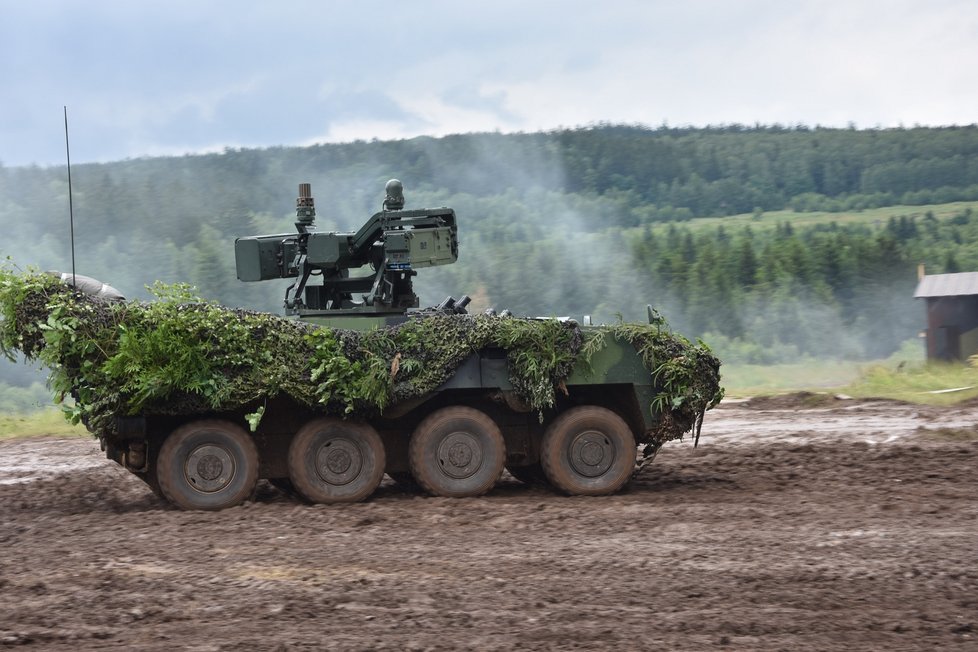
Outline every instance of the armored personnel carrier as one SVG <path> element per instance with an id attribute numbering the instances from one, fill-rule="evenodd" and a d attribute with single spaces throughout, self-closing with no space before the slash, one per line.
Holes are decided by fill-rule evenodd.
<path id="1" fill-rule="evenodd" d="M 289 278 L 284 304 L 287 319 L 199 304 L 140 305 L 35 280 L 1 322 L 4 350 L 15 348 L 59 365 L 61 390 L 75 396 L 79 416 L 100 439 L 107 456 L 135 474 L 174 505 L 188 509 L 222 509 L 248 500 L 260 478 L 313 503 L 359 502 L 371 495 L 386 475 L 433 495 L 463 498 L 489 492 L 505 468 L 524 483 L 545 483 L 571 495 L 601 495 L 618 491 L 670 440 L 699 431 L 705 411 L 720 401 L 719 362 L 706 348 L 671 333 L 650 307 L 648 325 L 591 326 L 590 320 L 517 317 L 490 309 L 478 315 L 467 315 L 468 297 L 447 298 L 438 306 L 421 310 L 412 282 L 420 269 L 454 263 L 459 255 L 458 224 L 452 208 L 406 209 L 402 184 L 391 179 L 382 208 L 356 232 L 316 231 L 314 201 L 309 183 L 299 185 L 294 232 L 238 238 L 235 243 L 237 277 L 246 283 Z M 210 367 L 191 382 L 174 380 L 173 357 Z M 72 338 L 50 337 L 59 327 L 72 331 Z M 168 337 L 187 342 L 183 349 L 168 346 Z M 83 345 L 84 337 L 102 338 L 97 346 Z M 156 338 L 164 343 L 151 350 L 146 341 Z"/>

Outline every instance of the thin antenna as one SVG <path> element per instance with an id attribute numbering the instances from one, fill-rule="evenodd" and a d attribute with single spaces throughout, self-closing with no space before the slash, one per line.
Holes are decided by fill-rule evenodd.
<path id="1" fill-rule="evenodd" d="M 65 104 L 64 109 L 65 133 L 66 149 L 68 184 L 69 212 L 72 271 L 72 285 L 77 288 L 75 265 L 74 230 L 73 219 L 73 212 L 72 191 L 71 174 L 70 153 L 68 131 L 68 125 L 67 108 Z"/>

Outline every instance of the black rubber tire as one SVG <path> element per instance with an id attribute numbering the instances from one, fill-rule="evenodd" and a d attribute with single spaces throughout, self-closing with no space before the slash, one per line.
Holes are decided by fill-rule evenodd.
<path id="1" fill-rule="evenodd" d="M 635 467 L 636 447 L 634 436 L 622 418 L 606 408 L 591 405 L 572 408 L 559 416 L 546 430 L 541 447 L 541 466 L 547 478 L 554 487 L 570 495 L 604 495 L 616 492 L 627 484 Z"/>
<path id="2" fill-rule="evenodd" d="M 542 467 L 538 462 L 533 464 L 517 466 L 513 465 L 506 467 L 506 470 L 516 479 L 525 484 L 532 486 L 540 486 L 549 484 L 547 478 L 543 471 Z"/>
<path id="3" fill-rule="evenodd" d="M 297 491 L 308 500 L 315 503 L 334 503 L 357 502 L 365 499 L 373 493 L 383 478 L 386 461 L 383 443 L 375 429 L 368 424 L 327 417 L 313 420 L 301 428 L 290 445 L 288 456 L 288 465 L 291 481 Z"/>
<path id="4" fill-rule="evenodd" d="M 482 495 L 492 489 L 501 474 L 506 458 L 505 443 L 500 430 L 491 418 L 479 410 L 461 406 L 453 406 L 440 409 L 427 416 L 416 428 L 409 443 L 409 462 L 413 477 L 424 490 L 432 495 L 458 498 Z"/>
<path id="5" fill-rule="evenodd" d="M 231 422 L 220 420 L 200 420 L 185 424 L 172 432 L 164 442 L 157 457 L 156 472 L 159 487 L 164 497 L 177 507 L 195 510 L 218 510 L 240 504 L 252 496 L 257 482 L 259 465 L 257 449 L 252 439 L 243 428 Z"/>

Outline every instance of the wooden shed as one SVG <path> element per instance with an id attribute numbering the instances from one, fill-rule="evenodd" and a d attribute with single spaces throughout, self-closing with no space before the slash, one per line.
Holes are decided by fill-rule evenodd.
<path id="1" fill-rule="evenodd" d="M 978 272 L 959 273 L 928 275 L 921 276 L 914 297 L 924 299 L 926 303 L 927 329 L 927 360 L 966 360 L 969 356 L 978 354 Z"/>

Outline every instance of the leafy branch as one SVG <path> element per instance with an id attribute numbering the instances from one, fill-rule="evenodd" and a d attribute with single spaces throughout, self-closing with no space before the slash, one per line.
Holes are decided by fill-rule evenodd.
<path id="1" fill-rule="evenodd" d="M 634 345 L 659 391 L 650 408 L 663 415 L 657 436 L 663 441 L 687 433 L 721 397 L 717 360 L 702 343 L 695 345 L 669 332 L 661 318 L 650 325 L 625 324 L 586 330 L 569 321 L 423 312 L 397 326 L 362 332 L 318 327 L 265 313 L 231 309 L 199 299 L 190 286 L 155 284 L 155 302 L 108 301 L 84 294 L 43 273 L 21 273 L 0 265 L 0 351 L 9 356 L 16 350 L 51 367 L 51 386 L 59 400 L 75 398 L 68 415 L 101 436 L 114 432 L 116 416 L 127 414 L 189 414 L 236 410 L 250 405 L 246 420 L 257 429 L 267 400 L 283 393 L 301 404 L 335 414 L 362 415 L 379 412 L 391 404 L 428 394 L 447 381 L 471 354 L 489 349 L 505 350 L 511 384 L 522 399 L 541 414 L 555 405 L 565 380 L 579 364 L 586 368 L 595 354 L 606 346 L 609 335 Z"/>

